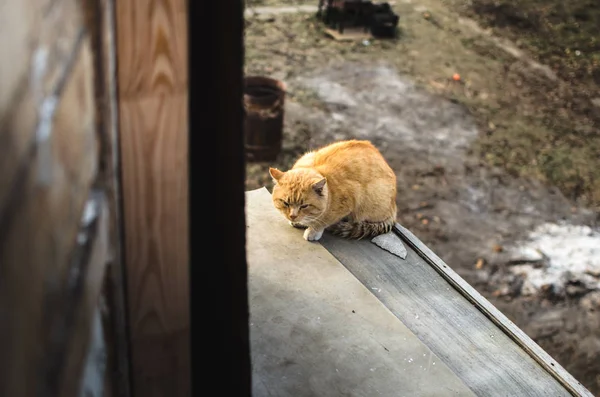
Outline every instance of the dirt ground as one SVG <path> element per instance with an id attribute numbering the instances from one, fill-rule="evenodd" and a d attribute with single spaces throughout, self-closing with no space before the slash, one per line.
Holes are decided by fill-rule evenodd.
<path id="1" fill-rule="evenodd" d="M 401 36 L 396 40 L 337 42 L 325 36 L 320 22 L 310 13 L 299 13 L 249 16 L 246 20 L 246 75 L 267 75 L 285 81 L 287 88 L 283 150 L 275 163 L 248 163 L 245 188 L 272 187 L 267 167 L 289 168 L 301 153 L 338 139 L 370 139 L 382 152 L 398 175 L 398 219 L 544 348 L 593 393 L 600 396 L 600 294 L 573 282 L 560 291 L 549 289 L 533 295 L 522 294 L 522 279 L 511 271 L 505 248 L 525 237 L 527 232 L 546 222 L 560 222 L 597 227 L 598 218 L 594 186 L 596 176 L 587 168 L 576 165 L 596 156 L 595 144 L 575 146 L 563 146 L 553 126 L 564 123 L 562 112 L 552 110 L 547 103 L 561 100 L 545 96 L 547 87 L 562 87 L 566 85 L 553 69 L 535 61 L 514 43 L 494 35 L 455 10 L 451 3 L 432 0 L 406 0 L 393 5 L 400 18 Z M 582 135 L 598 133 L 587 118 L 577 126 Z M 295 4 L 266 0 L 249 3 L 247 8 Z M 461 81 L 452 80 L 453 73 L 460 73 Z M 575 193 L 576 187 L 568 183 L 584 185 Z"/>

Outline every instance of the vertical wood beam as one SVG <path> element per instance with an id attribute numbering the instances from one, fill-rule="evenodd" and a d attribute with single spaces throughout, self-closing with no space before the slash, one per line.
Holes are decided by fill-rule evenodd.
<path id="1" fill-rule="evenodd" d="M 159 396 L 188 396 L 190 391 L 189 366 L 189 285 L 188 200 L 187 25 L 186 0 L 116 0 L 117 72 L 118 77 L 119 127 L 124 233 L 124 253 L 126 270 L 132 371 L 132 391 L 134 396 L 146 397 Z"/>

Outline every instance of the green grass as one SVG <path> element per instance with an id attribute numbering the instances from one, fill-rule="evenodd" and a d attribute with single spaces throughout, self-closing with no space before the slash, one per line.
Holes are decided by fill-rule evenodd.
<path id="1" fill-rule="evenodd" d="M 584 83 L 600 84 L 600 3 L 596 0 L 573 0 L 569 1 L 555 0 L 475 0 L 472 5 L 472 12 L 477 15 L 488 25 L 499 29 L 518 40 L 535 54 L 539 60 L 555 69 L 563 78 L 574 79 Z"/>
<path id="2" fill-rule="evenodd" d="M 474 0 L 466 12 L 497 33 L 513 40 L 540 62 L 551 67 L 565 84 L 550 84 L 540 85 L 533 81 L 528 82 L 530 94 L 539 96 L 538 117 L 539 129 L 513 130 L 503 134 L 497 134 L 482 141 L 480 147 L 487 160 L 497 165 L 502 165 L 511 172 L 518 174 L 536 174 L 547 182 L 557 185 L 570 199 L 581 199 L 584 203 L 600 209 L 600 108 L 591 103 L 593 98 L 600 97 L 600 0 Z"/>

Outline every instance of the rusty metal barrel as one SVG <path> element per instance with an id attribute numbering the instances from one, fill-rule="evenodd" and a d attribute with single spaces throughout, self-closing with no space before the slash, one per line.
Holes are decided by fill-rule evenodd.
<path id="1" fill-rule="evenodd" d="M 244 81 L 244 107 L 245 111 L 244 126 L 246 158 L 250 162 L 267 161 L 274 161 L 281 150 L 282 146 L 283 124 L 285 92 L 285 84 L 281 81 L 267 77 L 259 76 L 245 76 Z"/>

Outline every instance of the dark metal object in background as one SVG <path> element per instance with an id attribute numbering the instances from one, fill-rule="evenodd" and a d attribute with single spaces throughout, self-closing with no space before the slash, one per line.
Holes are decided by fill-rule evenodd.
<path id="1" fill-rule="evenodd" d="M 320 19 L 329 27 L 337 29 L 340 34 L 343 34 L 345 28 L 361 28 L 365 31 L 370 31 L 374 37 L 389 38 L 397 37 L 397 28 L 399 20 L 399 16 L 393 11 L 389 3 L 374 3 L 368 0 L 320 0 L 318 7 L 317 16 Z"/>
<path id="2" fill-rule="evenodd" d="M 285 84 L 278 80 L 267 77 L 257 76 L 247 76 L 244 80 L 244 108 L 245 112 L 244 127 L 246 157 L 247 161 L 274 161 L 281 150 L 282 144 L 285 91 Z"/>

